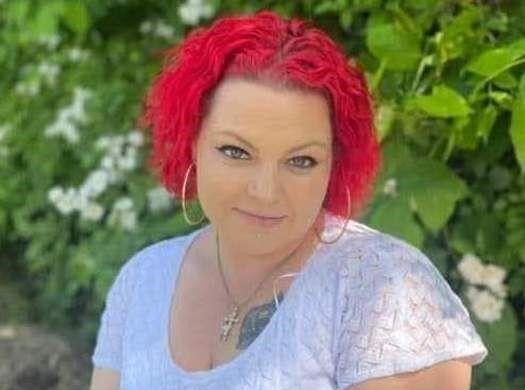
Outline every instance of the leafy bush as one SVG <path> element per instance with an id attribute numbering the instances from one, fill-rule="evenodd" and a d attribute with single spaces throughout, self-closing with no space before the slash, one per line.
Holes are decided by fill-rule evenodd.
<path id="1" fill-rule="evenodd" d="M 524 295 L 525 291 L 525 78 L 525 2 L 518 1 L 401 0 L 241 1 L 185 2 L 175 6 L 169 1 L 129 1 L 0 0 L 0 88 L 8 98 L 0 100 L 0 225 L 1 271 L 17 281 L 34 303 L 32 318 L 48 325 L 75 328 L 92 344 L 107 288 L 121 264 L 133 251 L 161 238 L 186 233 L 191 229 L 182 219 L 179 204 L 159 188 L 144 164 L 150 141 L 133 128 L 145 89 L 159 67 L 159 51 L 181 39 L 194 25 L 209 23 L 213 17 L 233 12 L 251 12 L 264 8 L 309 19 L 330 33 L 365 71 L 377 105 L 377 125 L 384 152 L 385 167 L 378 181 L 373 200 L 363 222 L 411 242 L 428 254 L 471 310 L 473 320 L 490 350 L 488 359 L 474 371 L 474 389 L 516 389 L 525 387 Z"/>

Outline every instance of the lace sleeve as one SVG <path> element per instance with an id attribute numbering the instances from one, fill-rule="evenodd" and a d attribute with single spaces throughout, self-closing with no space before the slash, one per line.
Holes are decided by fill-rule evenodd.
<path id="1" fill-rule="evenodd" d="M 134 272 L 133 261 L 129 260 L 120 270 L 113 282 L 106 297 L 104 310 L 101 317 L 100 326 L 98 331 L 96 345 L 92 357 L 92 362 L 95 367 L 101 367 L 110 368 L 118 372 L 121 370 L 122 352 L 122 344 L 125 322 L 134 280 L 133 275 Z"/>
<path id="2" fill-rule="evenodd" d="M 338 338 L 339 342 L 337 350 L 336 377 L 338 389 L 344 389 L 351 385 L 368 379 L 415 371 L 446 360 L 463 358 L 474 365 L 483 361 L 488 352 L 476 330 L 464 305 L 438 270 L 422 252 L 408 244 L 389 241 L 376 247 L 372 255 L 361 258 L 359 266 L 348 269 L 345 280 L 346 291 Z"/>

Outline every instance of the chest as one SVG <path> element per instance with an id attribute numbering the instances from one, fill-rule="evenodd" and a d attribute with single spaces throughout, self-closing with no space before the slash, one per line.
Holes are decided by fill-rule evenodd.
<path id="1" fill-rule="evenodd" d="M 260 288 L 248 302 L 240 306 L 237 312 L 233 313 L 233 305 L 228 297 L 222 280 L 218 274 L 211 269 L 206 270 L 201 267 L 190 266 L 197 263 L 196 253 L 188 252 L 178 277 L 169 312 L 169 350 L 173 362 L 185 371 L 205 371 L 217 366 L 231 361 L 244 352 L 268 325 L 276 310 L 276 306 L 273 297 L 272 278 Z M 278 300 L 282 300 L 293 278 L 285 278 L 289 280 L 279 281 L 276 289 Z M 245 285 L 248 297 L 255 289 L 256 283 Z"/>

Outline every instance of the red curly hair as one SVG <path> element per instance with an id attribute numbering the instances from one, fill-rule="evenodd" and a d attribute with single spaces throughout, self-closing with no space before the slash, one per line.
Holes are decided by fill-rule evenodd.
<path id="1" fill-rule="evenodd" d="M 248 78 L 287 88 L 297 88 L 323 94 L 329 103 L 332 128 L 334 157 L 326 196 L 323 205 L 325 211 L 348 218 L 361 212 L 372 194 L 373 186 L 381 161 L 380 148 L 373 122 L 373 102 L 363 73 L 354 62 L 345 58 L 343 51 L 328 35 L 307 21 L 295 18 L 286 20 L 272 11 L 264 10 L 249 15 L 231 16 L 219 18 L 210 26 L 193 29 L 184 40 L 163 52 L 164 62 L 162 70 L 156 77 L 145 99 L 143 111 L 137 122 L 138 128 L 152 128 L 152 152 L 148 164 L 168 191 L 180 198 L 185 174 L 192 161 L 191 145 L 209 108 L 210 99 L 216 86 L 228 76 Z M 194 177 L 187 181 L 185 199 L 192 200 L 196 195 L 196 181 Z M 351 201 L 351 215 L 347 215 L 347 187 Z"/>

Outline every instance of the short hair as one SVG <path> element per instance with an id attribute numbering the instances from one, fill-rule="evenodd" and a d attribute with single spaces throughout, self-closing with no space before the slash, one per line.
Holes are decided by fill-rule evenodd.
<path id="1" fill-rule="evenodd" d="M 329 102 L 333 144 L 333 163 L 323 207 L 326 211 L 347 218 L 347 187 L 350 195 L 352 215 L 360 213 L 372 194 L 373 184 L 381 162 L 380 149 L 374 125 L 373 102 L 364 74 L 354 61 L 345 57 L 344 52 L 328 35 L 310 21 L 294 18 L 287 20 L 272 11 L 264 10 L 251 14 L 222 16 L 209 26 L 195 28 L 180 42 L 162 52 L 164 63 L 144 99 L 142 112 L 137 122 L 139 128 L 151 127 L 152 131 L 152 152 L 148 161 L 149 166 L 169 193 L 180 198 L 185 174 L 192 161 L 191 146 L 209 109 L 210 99 L 217 85 L 227 77 L 238 77 L 267 82 L 278 87 L 295 88 L 321 93 Z M 185 199 L 191 201 L 196 195 L 195 174 L 187 180 Z"/>

